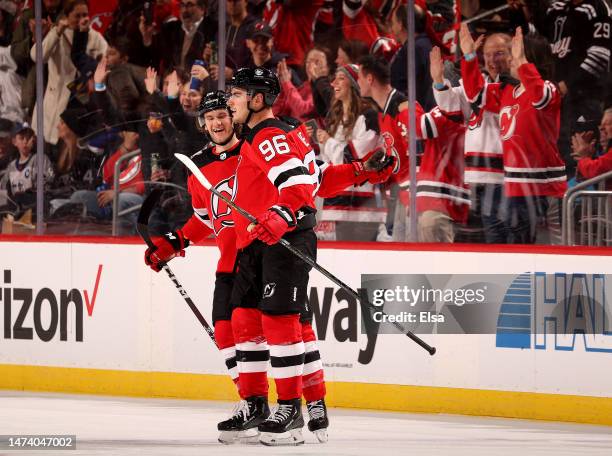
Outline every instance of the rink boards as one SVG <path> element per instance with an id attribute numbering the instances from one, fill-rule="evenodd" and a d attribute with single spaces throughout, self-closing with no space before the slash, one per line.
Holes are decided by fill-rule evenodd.
<path id="1" fill-rule="evenodd" d="M 73 392 L 133 396 L 236 400 L 234 387 L 225 374 L 223 360 L 165 273 L 155 274 L 143 265 L 143 246 L 135 241 L 108 244 L 104 240 L 64 242 L 26 242 L 4 239 L 0 244 L 0 288 L 0 389 Z M 612 425 L 612 327 L 594 323 L 599 332 L 560 339 L 533 336 L 532 342 L 520 347 L 501 342 L 498 334 L 446 335 L 425 333 L 422 337 L 439 350 L 433 358 L 403 335 L 382 333 L 375 338 L 362 334 L 360 309 L 357 303 L 315 271 L 311 275 L 310 303 L 316 306 L 315 323 L 328 386 L 328 403 L 333 406 L 434 413 L 452 413 L 583 422 Z M 354 287 L 360 286 L 361 274 L 520 274 L 531 272 L 601 275 L 612 274 L 612 263 L 609 250 L 583 249 L 579 251 L 557 248 L 519 251 L 511 248 L 489 251 L 468 247 L 452 246 L 453 251 L 436 250 L 388 250 L 392 246 L 328 244 L 321 247 L 318 261 Z M 213 245 L 189 247 L 186 259 L 173 260 L 171 266 L 184 287 L 205 316 L 210 317 L 217 251 Z"/>

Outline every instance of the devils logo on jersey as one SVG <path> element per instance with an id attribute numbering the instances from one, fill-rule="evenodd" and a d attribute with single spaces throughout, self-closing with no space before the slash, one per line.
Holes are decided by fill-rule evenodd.
<path id="1" fill-rule="evenodd" d="M 394 167 L 393 172 L 394 174 L 398 172 L 400 167 L 400 157 L 398 152 L 394 146 L 394 139 L 391 133 L 385 131 L 381 133 L 381 138 L 380 142 L 385 151 L 388 156 L 390 155 L 396 158 Z M 405 136 L 407 136 L 407 132 L 404 124 L 400 122 L 398 124 L 402 127 L 403 133 L 406 132 Z"/>
<path id="2" fill-rule="evenodd" d="M 519 105 L 515 105 L 511 106 L 507 106 L 503 107 L 500 111 L 499 117 L 499 121 L 501 134 L 501 139 L 505 141 L 511 138 L 515 132 L 517 115 L 519 111 Z"/>
<path id="3" fill-rule="evenodd" d="M 471 130 L 475 130 L 481 126 L 483 118 L 483 114 L 484 110 L 480 110 L 479 114 L 473 111 L 469 119 L 468 124 L 468 129 Z"/>
<path id="4" fill-rule="evenodd" d="M 221 230 L 227 227 L 233 227 L 234 223 L 231 214 L 231 209 L 226 202 L 213 193 L 211 193 L 211 208 L 212 212 L 211 217 L 215 234 L 218 236 Z M 229 201 L 234 201 L 237 193 L 237 182 L 234 175 L 219 182 L 215 187 L 218 192 L 226 197 Z"/>

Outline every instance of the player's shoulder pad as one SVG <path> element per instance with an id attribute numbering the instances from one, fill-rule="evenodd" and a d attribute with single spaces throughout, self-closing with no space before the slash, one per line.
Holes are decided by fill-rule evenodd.
<path id="1" fill-rule="evenodd" d="M 380 134 L 380 126 L 378 113 L 374 108 L 369 108 L 364 111 L 362 115 L 364 116 L 366 128 L 369 130 L 373 130 L 376 134 Z"/>
<path id="2" fill-rule="evenodd" d="M 246 141 L 250 144 L 252 144 L 258 134 L 265 132 L 267 133 L 267 130 L 276 131 L 280 130 L 285 133 L 289 132 L 294 128 L 289 125 L 277 119 L 267 119 L 257 124 L 254 128 L 250 129 L 246 136 Z"/>
<path id="3" fill-rule="evenodd" d="M 394 89 L 394 91 L 389 98 L 385 107 L 384 112 L 394 117 L 403 110 L 407 109 L 408 104 L 408 100 L 406 96 L 402 93 Z"/>
<path id="4" fill-rule="evenodd" d="M 191 156 L 192 161 L 200 168 L 204 167 L 212 163 L 226 160 L 234 156 L 238 156 L 244 141 L 240 140 L 234 147 L 220 154 L 213 154 L 214 146 L 210 146 L 200 150 Z"/>

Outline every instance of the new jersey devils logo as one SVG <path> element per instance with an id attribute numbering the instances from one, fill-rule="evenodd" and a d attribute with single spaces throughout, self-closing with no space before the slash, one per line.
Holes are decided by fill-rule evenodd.
<path id="1" fill-rule="evenodd" d="M 394 139 L 391 133 L 387 132 L 382 132 L 380 140 L 381 144 L 385 151 L 387 155 L 391 155 L 396 158 L 394 166 L 393 173 L 395 174 L 399 171 L 400 165 L 400 158 L 399 154 L 394 146 Z"/>
<path id="2" fill-rule="evenodd" d="M 216 236 L 217 236 L 224 227 L 234 227 L 234 222 L 231 213 L 231 208 L 223 200 L 213 193 L 211 193 L 211 211 L 212 209 L 211 219 Z M 235 180 L 235 176 L 232 176 L 219 182 L 215 187 L 217 191 L 231 201 L 234 201 L 237 193 L 237 181 Z"/>
<path id="3" fill-rule="evenodd" d="M 471 130 L 475 130 L 481 126 L 482 125 L 483 115 L 483 110 L 482 110 L 477 114 L 473 111 L 471 115 L 468 122 L 468 129 Z"/>
<path id="4" fill-rule="evenodd" d="M 500 111 L 499 121 L 501 133 L 501 139 L 506 140 L 510 139 L 514 134 L 516 127 L 516 118 L 519 111 L 519 105 L 515 105 L 511 106 L 507 106 L 503 107 Z"/>

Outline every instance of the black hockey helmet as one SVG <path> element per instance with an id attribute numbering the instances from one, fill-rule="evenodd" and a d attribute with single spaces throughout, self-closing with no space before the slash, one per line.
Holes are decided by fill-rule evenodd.
<path id="1" fill-rule="evenodd" d="M 228 95 L 226 92 L 217 90 L 207 93 L 202 99 L 198 107 L 197 111 L 197 115 L 198 123 L 200 128 L 204 128 L 205 125 L 203 116 L 208 112 L 219 109 L 226 109 L 231 114 L 227 104 Z"/>
<path id="2" fill-rule="evenodd" d="M 232 116 L 227 104 L 228 96 L 226 92 L 217 90 L 208 93 L 204 96 L 199 105 L 197 111 L 197 123 L 201 132 L 206 133 L 206 127 L 204 115 L 209 112 L 221 109 L 227 110 L 228 114 Z M 221 142 L 215 142 L 209 134 L 210 141 L 218 145 L 225 145 L 230 141 L 234 135 L 233 125 L 231 133 L 227 138 L 227 139 Z"/>
<path id="3" fill-rule="evenodd" d="M 231 87 L 246 89 L 251 96 L 261 92 L 264 96 L 264 102 L 266 106 L 271 107 L 280 93 L 281 89 L 277 75 L 271 70 L 261 67 L 255 68 L 242 68 L 237 71 L 231 80 L 228 85 Z"/>

